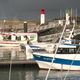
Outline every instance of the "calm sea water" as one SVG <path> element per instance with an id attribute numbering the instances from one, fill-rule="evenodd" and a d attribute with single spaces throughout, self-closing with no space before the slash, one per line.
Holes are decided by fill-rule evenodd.
<path id="1" fill-rule="evenodd" d="M 10 80 L 45 80 L 46 75 L 48 71 L 46 70 L 41 70 L 37 67 L 39 66 L 28 65 L 16 66 L 18 65 L 14 66 L 12 65 L 11 70 L 11 74 L 10 78 L 11 76 Z M 16 59 L 15 58 L 19 59 L 24 59 L 25 57 L 25 53 L 21 51 L 18 52 L 18 50 L 14 49 L 9 50 L 5 49 L 0 49 L 0 60 L 4 59 L 2 58 L 9 59 L 10 59 L 11 54 L 10 56 L 11 53 L 12 55 L 12 59 Z M 48 80 L 64 80 L 65 74 L 66 76 L 67 71 L 61 71 L 63 72 L 59 71 L 55 71 L 51 70 L 49 75 Z M 9 77 L 10 65 L 6 66 L 2 66 L 2 68 L 0 65 L 0 80 L 9 80 Z M 80 71 L 70 71 L 66 79 L 67 80 L 80 80 Z M 23 55 L 23 58 L 22 57 Z"/>
<path id="2" fill-rule="evenodd" d="M 11 80 L 45 80 L 46 74 L 47 74 L 47 70 L 41 70 L 34 68 L 28 67 L 22 68 L 16 67 L 18 68 L 13 68 L 11 71 Z M 48 79 L 49 80 L 63 80 L 66 73 L 66 71 L 63 71 L 62 73 L 59 71 L 50 71 L 50 73 Z M 2 69 L 4 68 L 0 69 L 0 80 L 9 80 L 9 68 L 5 69 L 7 68 Z M 73 71 L 69 73 L 66 80 L 80 80 L 80 72 L 74 71 Z"/>

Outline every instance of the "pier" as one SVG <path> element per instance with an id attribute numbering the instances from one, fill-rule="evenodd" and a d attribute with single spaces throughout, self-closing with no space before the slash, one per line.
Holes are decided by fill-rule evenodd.
<path id="1" fill-rule="evenodd" d="M 0 47 L 0 68 L 2 66 L 6 66 L 11 64 L 12 65 L 16 66 L 16 65 L 20 66 L 20 65 L 24 66 L 22 65 L 28 65 L 26 66 L 30 65 L 34 65 L 34 66 L 38 64 L 33 60 L 29 59 L 29 60 L 26 59 L 27 55 L 26 57 L 25 51 L 19 51 L 17 48 L 13 49 L 2 49 L 2 47 Z"/>
<path id="2" fill-rule="evenodd" d="M 35 61 L 29 60 L 14 60 L 10 61 L 10 60 L 5 61 L 7 60 L 3 60 L 1 61 L 0 59 L 0 69 L 6 69 L 4 68 L 9 69 L 11 64 L 12 69 L 13 68 L 18 68 L 18 69 L 22 68 L 26 68 L 29 69 L 27 68 L 31 69 L 34 68 L 39 69 L 38 65 Z"/>
<path id="3" fill-rule="evenodd" d="M 20 65 L 24 64 L 31 65 L 36 65 L 37 63 L 35 61 L 31 60 L 10 60 L 12 61 L 9 60 L 5 61 L 7 60 L 3 60 L 1 61 L 0 59 L 0 65 L 6 65 L 11 64 L 16 65 L 16 64 Z"/>

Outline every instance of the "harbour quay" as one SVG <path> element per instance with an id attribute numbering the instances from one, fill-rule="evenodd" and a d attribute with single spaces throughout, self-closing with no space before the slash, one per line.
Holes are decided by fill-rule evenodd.
<path id="1" fill-rule="evenodd" d="M 34 66 L 34 67 L 37 66 L 38 67 L 36 62 L 33 60 L 29 60 L 31 59 L 27 60 L 26 57 L 27 57 L 24 51 L 18 51 L 16 47 L 16 50 L 14 49 L 15 50 L 11 49 L 2 49 L 1 47 L 0 51 L 1 49 L 0 56 L 0 67 L 4 67 L 2 66 L 6 67 L 7 65 L 9 67 L 11 65 L 15 67 L 18 66 L 18 67 L 23 66 L 21 67 L 28 66 L 26 67 L 31 66 L 35 65 Z"/>
<path id="2" fill-rule="evenodd" d="M 0 65 L 4 65 L 13 64 L 13 65 L 20 64 L 18 65 L 22 64 L 20 65 L 24 64 L 28 64 L 31 65 L 29 64 L 34 65 L 37 63 L 35 61 L 31 60 L 10 60 L 12 61 L 8 60 L 2 60 L 1 62 L 0 60 Z"/>
<path id="3" fill-rule="evenodd" d="M 35 68 L 39 69 L 39 68 L 36 62 L 31 60 L 19 60 L 11 61 L 7 60 L 9 61 L 3 60 L 4 61 L 0 61 L 0 66 L 1 70 L 3 68 L 9 68 L 11 64 L 12 68 L 25 68 L 23 67 L 29 68 L 33 66 Z"/>

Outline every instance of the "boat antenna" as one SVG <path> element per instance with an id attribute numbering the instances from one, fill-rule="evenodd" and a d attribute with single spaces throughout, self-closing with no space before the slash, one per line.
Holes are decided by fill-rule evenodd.
<path id="1" fill-rule="evenodd" d="M 58 50 L 58 48 L 60 44 L 64 33 L 66 28 L 66 23 L 65 23 L 62 33 L 60 37 L 60 39 L 57 46 L 56 47 L 56 48 L 53 58 L 51 62 L 51 64 L 48 70 L 45 80 L 47 80 L 51 69 L 51 65 L 53 64 L 55 57 L 56 54 Z"/>
<path id="2" fill-rule="evenodd" d="M 77 7 L 76 10 L 76 27 L 77 25 L 77 16 L 78 18 L 77 13 Z"/>
<path id="3" fill-rule="evenodd" d="M 73 15 L 73 9 L 71 7 L 71 21 L 72 23 Z"/>

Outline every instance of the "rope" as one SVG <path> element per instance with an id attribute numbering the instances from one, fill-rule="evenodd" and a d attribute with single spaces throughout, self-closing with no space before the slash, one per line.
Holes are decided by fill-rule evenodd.
<path id="1" fill-rule="evenodd" d="M 11 80 L 11 75 L 12 63 L 12 56 L 10 59 L 10 64 L 9 75 L 9 80 Z"/>
<path id="2" fill-rule="evenodd" d="M 58 48 L 61 42 L 64 32 L 66 28 L 66 24 L 65 23 L 64 28 L 62 32 L 62 35 L 61 36 L 58 44 L 55 51 L 53 58 L 51 62 L 51 64 L 48 70 L 45 80 L 47 80 L 51 69 L 51 65 L 53 64 L 55 56 L 58 50 Z"/>
<path id="3" fill-rule="evenodd" d="M 64 78 L 64 80 L 65 80 L 68 74 L 73 63 L 76 57 L 76 55 L 75 55 L 71 64 Z M 72 34 L 74 30 L 75 24 L 74 20 L 73 23 L 74 24 L 73 27 L 71 34 L 69 38 L 71 38 Z M 80 48 L 79 47 L 76 53 L 77 54 Z"/>
<path id="4" fill-rule="evenodd" d="M 70 65 L 68 70 L 63 80 L 67 80 L 66 79 L 69 73 L 70 69 L 72 65 L 73 64 L 78 52 L 79 52 L 80 48 L 80 47 L 79 47 L 71 63 L 71 65 Z"/>

